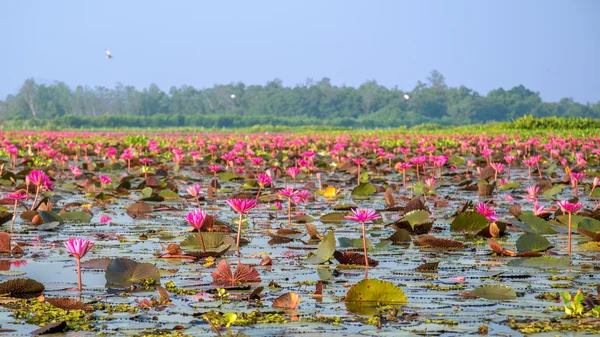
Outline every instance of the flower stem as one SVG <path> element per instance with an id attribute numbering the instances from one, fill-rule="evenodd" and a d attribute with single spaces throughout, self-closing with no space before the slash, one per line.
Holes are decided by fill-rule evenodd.
<path id="1" fill-rule="evenodd" d="M 571 255 L 571 240 L 572 222 L 572 216 L 571 212 L 568 212 L 568 247 L 567 245 L 568 254 Z"/>
<path id="2" fill-rule="evenodd" d="M 200 228 L 198 228 L 198 235 L 199 239 L 202 249 L 203 252 L 206 252 L 205 245 L 203 239 L 203 237 L 201 233 Z"/>
<path id="3" fill-rule="evenodd" d="M 362 231 L 363 247 L 365 264 L 365 268 L 368 270 L 369 267 L 367 253 L 367 248 L 366 237 L 365 224 L 366 223 L 362 222 Z"/>
<path id="4" fill-rule="evenodd" d="M 237 251 L 238 257 L 240 254 L 240 246 L 241 230 L 243 217 L 243 213 L 240 212 L 239 215 L 238 231 L 237 236 L 237 244 L 236 242 L 237 247 Z"/>
<path id="5" fill-rule="evenodd" d="M 81 271 L 81 267 L 80 258 L 77 258 L 77 263 L 78 281 L 78 291 L 81 292 L 82 290 L 82 284 Z"/>

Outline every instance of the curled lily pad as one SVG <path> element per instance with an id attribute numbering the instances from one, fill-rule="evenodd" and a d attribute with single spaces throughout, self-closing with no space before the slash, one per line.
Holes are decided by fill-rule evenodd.
<path id="1" fill-rule="evenodd" d="M 51 323 L 44 326 L 31 332 L 31 335 L 37 336 L 38 335 L 53 334 L 65 331 L 67 327 L 67 322 L 65 321 L 61 321 L 59 322 Z"/>
<path id="2" fill-rule="evenodd" d="M 400 230 L 396 230 L 394 234 L 393 234 L 388 238 L 385 240 L 390 240 L 395 245 L 405 243 L 409 243 L 413 240 L 412 239 L 409 232 L 407 230 L 403 229 L 398 229 Z"/>
<path id="3" fill-rule="evenodd" d="M 272 306 L 276 308 L 289 309 L 295 309 L 299 304 L 301 300 L 301 298 L 297 293 L 293 292 L 288 292 L 275 299 L 272 305 Z"/>
<path id="4" fill-rule="evenodd" d="M 499 284 L 495 285 L 485 285 L 476 289 L 471 292 L 479 297 L 484 298 L 490 300 L 512 300 L 516 299 L 516 294 L 515 290 L 511 287 L 506 285 Z"/>
<path id="5" fill-rule="evenodd" d="M 445 250 L 455 250 L 462 249 L 465 247 L 463 243 L 455 240 L 437 238 L 431 235 L 422 235 L 418 237 L 418 243 L 424 246 L 436 249 Z"/>
<path id="6" fill-rule="evenodd" d="M 76 299 L 70 298 L 46 298 L 46 301 L 51 304 L 55 307 L 66 310 L 81 310 L 85 311 L 90 312 L 94 310 L 92 306 Z"/>
<path id="7" fill-rule="evenodd" d="M 157 267 L 150 263 L 139 263 L 133 260 L 125 258 L 118 258 L 112 260 L 108 265 L 105 274 L 107 288 L 117 288 L 119 289 L 129 287 L 135 284 L 141 284 L 143 280 L 152 279 L 159 283 L 160 279 L 160 274 Z"/>
<path id="8" fill-rule="evenodd" d="M 335 250 L 336 246 L 335 237 L 333 231 L 329 230 L 323 237 L 317 248 L 316 253 L 309 257 L 304 261 L 307 263 L 314 263 L 318 264 L 323 263 L 331 259 Z"/>

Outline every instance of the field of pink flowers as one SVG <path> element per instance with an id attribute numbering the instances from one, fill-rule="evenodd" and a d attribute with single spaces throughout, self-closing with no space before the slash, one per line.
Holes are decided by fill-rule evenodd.
<path id="1" fill-rule="evenodd" d="M 103 333 L 145 336 L 243 336 L 320 335 L 435 336 L 496 335 L 582 336 L 600 332 L 600 262 L 600 137 L 521 137 L 517 135 L 411 135 L 387 133 L 321 134 L 152 134 L 49 132 L 11 132 L 2 134 L 0 221 L 0 332 L 28 334 L 79 331 L 78 335 Z"/>

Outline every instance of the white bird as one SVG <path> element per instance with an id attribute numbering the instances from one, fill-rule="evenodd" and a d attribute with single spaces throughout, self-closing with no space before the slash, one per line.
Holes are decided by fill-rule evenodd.
<path id="1" fill-rule="evenodd" d="M 110 59 L 114 56 L 112 56 L 110 51 L 109 50 L 105 50 L 106 58 L 108 59 Z"/>
<path id="2" fill-rule="evenodd" d="M 235 99 L 236 96 L 233 94 L 231 95 L 231 99 Z"/>
<path id="3" fill-rule="evenodd" d="M 405 96 L 403 96 L 405 100 L 408 100 L 410 98 L 409 95 L 405 94 L 403 95 Z"/>

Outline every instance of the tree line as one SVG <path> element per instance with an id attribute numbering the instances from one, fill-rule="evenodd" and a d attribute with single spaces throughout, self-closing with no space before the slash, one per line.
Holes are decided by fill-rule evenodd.
<path id="1" fill-rule="evenodd" d="M 384 87 L 372 79 L 357 87 L 332 85 L 329 77 L 317 81 L 309 79 L 302 84 L 292 87 L 283 86 L 281 80 L 276 79 L 264 85 L 248 85 L 236 83 L 199 90 L 191 86 L 171 87 L 167 93 L 154 84 L 142 90 L 118 83 L 115 88 L 79 86 L 73 89 L 61 82 L 48 85 L 36 83 L 33 79 L 27 79 L 15 95 L 8 95 L 4 101 L 0 100 L 0 119 L 14 126 L 101 127 L 137 126 L 146 127 L 182 126 L 227 127 L 246 127 L 256 125 L 322 125 L 352 127 L 394 127 L 433 123 L 441 125 L 462 125 L 495 121 L 510 121 L 523 116 L 546 117 L 550 116 L 600 118 L 600 102 L 582 104 L 565 97 L 558 102 L 543 102 L 539 95 L 521 85 L 505 90 L 501 88 L 490 91 L 486 96 L 464 86 L 450 87 L 446 85 L 444 76 L 437 71 L 432 71 L 426 82 L 420 82 L 410 91 Z"/>

